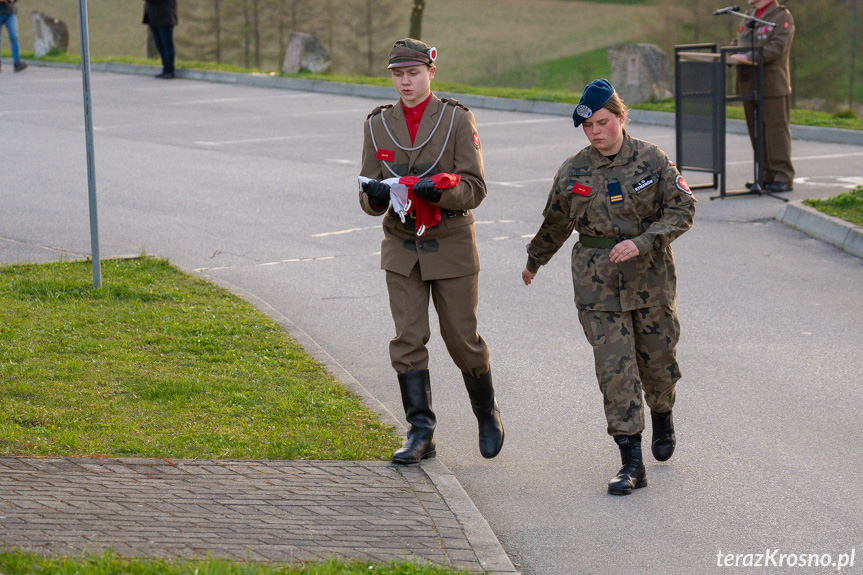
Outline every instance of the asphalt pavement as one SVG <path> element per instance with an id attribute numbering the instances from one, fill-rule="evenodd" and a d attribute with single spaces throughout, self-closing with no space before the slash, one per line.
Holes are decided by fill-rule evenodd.
<path id="1" fill-rule="evenodd" d="M 736 572 L 721 564 L 726 554 L 816 554 L 835 562 L 863 549 L 863 492 L 854 485 L 854 472 L 863 462 L 858 421 L 863 402 L 860 385 L 863 266 L 860 258 L 776 220 L 786 203 L 767 195 L 711 200 L 712 191 L 698 191 L 696 225 L 674 243 L 680 277 L 678 307 L 684 334 L 678 352 L 683 373 L 675 413 L 680 447 L 669 463 L 647 462 L 650 487 L 620 499 L 605 494 L 605 485 L 620 465 L 615 445 L 607 436 L 590 353 L 575 316 L 565 248 L 528 288 L 519 283 L 525 244 L 537 229 L 553 173 L 564 158 L 587 143 L 561 110 L 529 104 L 521 112 L 467 96 L 458 98 L 474 108 L 484 149 L 489 197 L 476 212 L 481 260 L 480 331 L 492 347 L 492 366 L 508 437 L 497 459 L 484 461 L 477 452 L 475 423 L 462 385 L 436 333 L 431 337 L 432 379 L 438 416 L 439 459 L 408 470 L 383 463 L 307 462 L 316 474 L 380 486 L 380 501 L 398 500 L 370 511 L 369 498 L 322 491 L 365 512 L 363 536 L 370 542 L 378 525 L 393 557 L 412 556 L 477 571 L 551 575 L 578 573 L 682 573 Z M 402 420 L 400 401 L 385 349 L 392 327 L 379 260 L 380 222 L 359 211 L 355 193 L 363 119 L 375 104 L 395 99 L 363 88 L 335 94 L 333 86 L 276 86 L 270 77 L 160 80 L 94 70 L 93 88 L 101 253 L 105 258 L 150 252 L 238 292 L 274 318 L 390 422 Z M 244 477 L 235 487 L 251 505 L 191 508 L 207 543 L 112 541 L 137 553 L 181 555 L 212 552 L 284 561 L 299 556 L 304 535 L 314 532 L 328 505 L 314 503 L 304 526 L 291 525 L 296 462 L 134 462 L 77 460 L 2 460 L 0 464 L 0 543 L 50 551 L 113 542 L 86 521 L 144 522 L 136 505 L 153 496 L 145 488 L 161 484 L 166 509 L 205 475 L 217 469 Z M 90 250 L 80 71 L 33 67 L 24 73 L 0 77 L 0 142 L 5 150 L 0 176 L 0 261 L 7 263 L 85 257 Z M 862 144 L 839 140 L 794 139 L 794 159 L 799 174 L 789 200 L 834 195 L 861 183 Z M 79 511 L 82 538 L 58 532 L 36 544 L 25 538 L 72 512 L 71 485 L 88 479 L 99 485 L 83 499 L 100 503 Z M 741 187 L 752 168 L 747 136 L 729 130 L 728 181 Z M 629 126 L 632 134 L 674 151 L 674 130 L 645 116 Z M 385 558 L 375 543 L 324 546 L 312 536 L 309 554 Z M 224 539 L 217 527 L 237 518 L 240 508 L 272 522 Z M 129 502 L 101 498 L 122 482 L 134 483 Z M 156 530 L 165 529 L 171 513 L 154 504 Z M 224 482 L 202 491 L 223 498 Z M 158 477 L 151 486 L 144 477 L 148 464 Z M 706 179 L 703 174 L 683 173 L 692 184 Z M 860 558 L 843 572 L 860 571 Z"/>

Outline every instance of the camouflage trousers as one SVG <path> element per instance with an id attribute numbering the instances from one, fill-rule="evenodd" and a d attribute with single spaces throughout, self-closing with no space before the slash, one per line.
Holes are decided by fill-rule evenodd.
<path id="1" fill-rule="evenodd" d="M 680 328 L 674 304 L 664 306 L 640 309 L 626 312 L 579 310 L 579 318 L 587 338 L 594 350 L 596 374 L 604 399 L 604 407 L 610 436 L 640 434 L 645 428 L 644 400 L 653 411 L 666 412 L 672 409 L 675 401 L 675 386 L 681 376 L 676 357 L 676 345 L 679 339 Z"/>

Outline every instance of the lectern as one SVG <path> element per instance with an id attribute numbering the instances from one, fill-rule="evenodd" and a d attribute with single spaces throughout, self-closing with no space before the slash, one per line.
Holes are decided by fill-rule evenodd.
<path id="1" fill-rule="evenodd" d="M 742 195 L 761 194 L 763 189 L 764 138 L 763 114 L 763 51 L 761 47 L 739 46 L 717 48 L 717 44 L 690 44 L 674 46 L 675 73 L 675 106 L 676 154 L 678 169 L 712 173 L 713 183 L 690 185 L 691 189 L 719 189 L 719 195 L 710 199 Z M 752 101 L 754 109 L 754 168 L 752 189 L 726 191 L 726 103 L 732 101 Z M 757 66 L 752 93 L 743 95 L 728 94 L 726 77 L 728 66 Z M 728 57 L 732 54 L 752 51 L 754 61 L 744 61 Z"/>

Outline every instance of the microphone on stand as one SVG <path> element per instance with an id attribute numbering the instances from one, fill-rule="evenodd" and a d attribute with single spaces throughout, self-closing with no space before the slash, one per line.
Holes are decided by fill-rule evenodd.
<path id="1" fill-rule="evenodd" d="M 731 12 L 734 12 L 739 11 L 739 6 L 735 5 L 734 6 L 730 6 L 717 10 L 713 12 L 713 15 L 719 15 Z"/>

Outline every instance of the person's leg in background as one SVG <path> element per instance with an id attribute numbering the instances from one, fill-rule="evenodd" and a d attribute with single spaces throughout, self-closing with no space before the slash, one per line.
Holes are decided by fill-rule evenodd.
<path id="1" fill-rule="evenodd" d="M 17 18 L 15 14 L 9 14 L 7 15 L 0 15 L 0 32 L 2 32 L 3 25 L 5 25 L 10 40 L 12 57 L 14 65 L 14 71 L 17 72 L 24 70 L 29 65 L 21 59 L 18 32 Z"/>
<path id="2" fill-rule="evenodd" d="M 173 27 L 169 26 L 164 26 L 156 27 L 152 26 L 150 27 L 154 43 L 159 53 L 163 66 L 163 70 L 161 74 L 157 75 L 158 78 L 174 78 L 175 68 L 174 62 L 175 58 L 175 51 L 173 41 Z"/>

